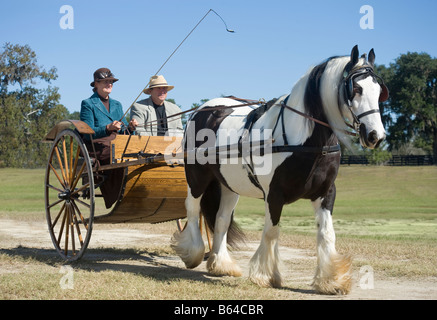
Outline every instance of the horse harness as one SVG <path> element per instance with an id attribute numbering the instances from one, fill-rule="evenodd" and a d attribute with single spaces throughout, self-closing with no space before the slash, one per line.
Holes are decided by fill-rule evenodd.
<path id="1" fill-rule="evenodd" d="M 287 105 L 289 97 L 288 95 L 280 105 L 280 109 L 272 134 L 273 135 L 277 128 L 279 123 L 281 123 L 283 142 L 284 140 L 284 145 L 280 146 L 272 146 L 272 153 L 296 152 L 311 153 L 315 153 L 323 155 L 339 152 L 341 149 L 340 145 L 316 147 L 300 145 L 289 145 L 285 131 L 284 114 L 284 110 L 287 109 L 296 113 L 306 118 L 322 125 L 330 128 L 330 125 L 303 113 Z M 250 112 L 247 117 L 242 136 L 240 137 L 239 144 L 246 138 L 257 120 L 269 109 L 276 104 L 277 98 L 264 104 Z"/>
<path id="2" fill-rule="evenodd" d="M 381 77 L 375 74 L 373 69 L 369 64 L 349 71 L 345 69 L 341 85 L 339 87 L 339 106 L 341 95 L 348 105 L 354 121 L 354 126 L 347 125 L 356 131 L 360 124 L 360 119 L 371 114 L 380 112 L 379 109 L 372 109 L 357 116 L 352 110 L 352 101 L 355 95 L 354 86 L 355 81 L 359 78 L 364 78 L 370 75 L 377 79 L 382 89 L 379 99 L 380 103 L 388 99 L 388 90 Z M 340 145 L 316 147 L 299 145 L 289 145 L 285 131 L 284 114 L 284 110 L 287 109 L 325 127 L 332 128 L 329 124 L 297 110 L 287 105 L 289 94 L 280 105 L 280 109 L 273 131 L 274 134 L 280 122 L 282 129 L 282 134 L 284 145 L 280 146 L 272 146 L 272 153 L 294 152 L 311 153 L 326 155 L 339 152 L 341 149 Z M 277 98 L 267 102 L 259 100 L 250 100 L 237 98 L 233 96 L 228 96 L 228 98 L 244 103 L 239 105 L 229 106 L 213 106 L 200 109 L 196 108 L 175 114 L 167 118 L 173 118 L 191 112 L 212 112 L 222 110 L 250 106 L 256 104 L 261 105 L 249 113 L 246 118 L 246 122 L 241 136 L 238 143 L 239 156 L 242 156 L 242 146 L 243 142 L 248 136 L 255 122 L 269 109 L 276 104 Z M 345 131 L 346 134 L 353 135 L 357 135 L 349 131 Z M 226 112 L 224 118 L 231 113 Z"/>
<path id="3" fill-rule="evenodd" d="M 379 102 L 383 102 L 387 100 L 389 95 L 389 91 L 382 78 L 375 73 L 373 67 L 367 64 L 366 65 L 358 67 L 348 71 L 346 67 L 343 73 L 342 85 L 339 86 L 339 105 L 341 105 L 340 101 L 340 97 L 343 97 L 343 101 L 347 103 L 353 119 L 353 125 L 349 127 L 357 130 L 361 124 L 360 119 L 372 114 L 376 113 L 380 113 L 380 109 L 373 109 L 358 115 L 355 114 L 352 109 L 352 102 L 354 98 L 356 93 L 354 87 L 354 83 L 358 80 L 370 76 L 378 82 L 382 89 L 379 98 Z"/>
<path id="4" fill-rule="evenodd" d="M 340 152 L 340 143 L 333 146 L 328 146 L 316 147 L 300 145 L 289 145 L 285 131 L 284 114 L 284 110 L 287 109 L 297 113 L 302 116 L 327 127 L 330 127 L 329 124 L 325 123 L 286 105 L 290 96 L 287 96 L 284 101 L 280 105 L 281 108 L 278 114 L 275 125 L 273 129 L 272 137 L 280 122 L 282 129 L 282 137 L 285 145 L 275 146 L 271 146 L 271 153 L 284 153 L 293 152 L 319 154 L 323 156 Z M 239 156 L 242 156 L 242 145 L 249 136 L 251 130 L 258 119 L 273 106 L 276 105 L 277 99 L 273 99 L 250 112 L 247 116 L 243 131 L 238 143 Z M 250 152 L 250 161 L 245 163 L 245 167 L 248 177 L 252 184 L 264 193 L 264 191 L 256 175 L 254 168 L 252 156 L 252 152 Z"/>

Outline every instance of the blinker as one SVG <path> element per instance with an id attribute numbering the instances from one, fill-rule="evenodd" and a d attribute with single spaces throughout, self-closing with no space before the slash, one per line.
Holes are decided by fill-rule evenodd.
<path id="1" fill-rule="evenodd" d="M 383 82 L 381 83 L 380 84 L 382 90 L 379 98 L 379 102 L 384 102 L 388 99 L 389 95 L 389 91 L 386 85 Z"/>
<path id="2" fill-rule="evenodd" d="M 349 74 L 347 71 L 344 71 L 343 77 L 344 77 L 347 100 L 350 106 L 355 94 L 353 88 L 353 84 L 355 79 L 360 75 L 367 73 L 377 78 L 379 84 L 381 88 L 381 92 L 379 98 L 379 102 L 383 102 L 387 100 L 389 96 L 389 91 L 387 87 L 381 77 L 380 77 L 374 73 L 372 68 L 366 68 L 368 67 L 359 69 L 355 72 Z"/>

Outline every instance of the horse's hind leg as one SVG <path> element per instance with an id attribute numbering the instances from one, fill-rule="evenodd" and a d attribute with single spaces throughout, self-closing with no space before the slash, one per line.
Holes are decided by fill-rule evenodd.
<path id="1" fill-rule="evenodd" d="M 228 230 L 231 223 L 232 215 L 239 198 L 238 194 L 231 191 L 223 185 L 221 185 L 221 196 L 219 208 L 216 217 L 214 229 L 214 238 L 212 251 L 207 262 L 207 268 L 210 273 L 214 275 L 225 276 L 225 275 L 232 276 L 241 276 L 242 272 L 238 265 L 232 259 L 228 252 L 227 245 L 227 240 Z"/>
<path id="2" fill-rule="evenodd" d="M 185 264 L 187 268 L 196 268 L 203 260 L 205 250 L 205 246 L 201 235 L 199 226 L 200 208 L 200 203 L 202 196 L 195 198 L 192 196 L 190 188 L 188 188 L 188 194 L 185 203 L 187 214 L 187 222 L 186 226 L 182 232 L 177 231 L 173 236 L 172 241 L 172 247 L 180 257 Z"/>
<path id="3" fill-rule="evenodd" d="M 313 286 L 317 292 L 325 294 L 346 294 L 350 292 L 352 282 L 351 275 L 351 261 L 350 257 L 339 254 L 335 248 L 335 234 L 333 226 L 331 214 L 335 197 L 335 187 L 334 185 L 325 199 L 318 199 L 312 202 L 315 210 L 316 219 L 318 231 L 317 236 L 317 269 L 314 277 Z"/>

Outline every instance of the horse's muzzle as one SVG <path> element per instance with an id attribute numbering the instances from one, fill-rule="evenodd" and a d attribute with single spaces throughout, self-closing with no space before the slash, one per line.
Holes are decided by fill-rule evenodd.
<path id="1" fill-rule="evenodd" d="M 370 131 L 372 132 L 367 133 L 366 125 L 362 124 L 360 126 L 360 141 L 363 147 L 365 147 L 371 149 L 375 149 L 379 147 L 381 143 L 386 137 L 385 131 L 381 134 L 380 134 L 375 130 Z"/>

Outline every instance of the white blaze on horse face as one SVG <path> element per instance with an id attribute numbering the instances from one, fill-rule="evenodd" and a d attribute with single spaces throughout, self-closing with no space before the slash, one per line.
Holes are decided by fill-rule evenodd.
<path id="1" fill-rule="evenodd" d="M 370 111 L 379 109 L 379 97 L 381 93 L 381 86 L 370 76 L 356 82 L 362 89 L 362 95 L 356 94 L 352 102 L 352 111 L 358 116 Z M 360 134 L 360 142 L 364 147 L 373 148 L 379 144 L 386 137 L 386 133 L 382 123 L 380 113 L 376 112 L 363 116 L 360 120 L 361 124 L 365 126 L 366 131 Z"/>

